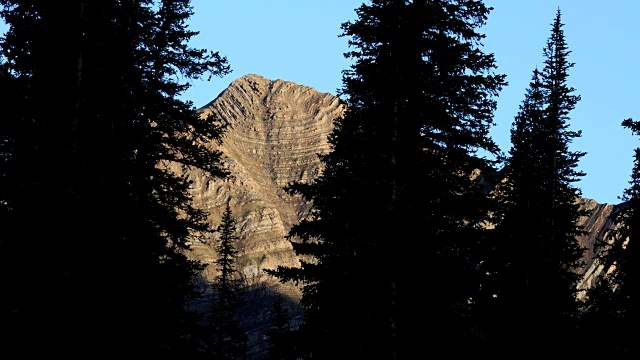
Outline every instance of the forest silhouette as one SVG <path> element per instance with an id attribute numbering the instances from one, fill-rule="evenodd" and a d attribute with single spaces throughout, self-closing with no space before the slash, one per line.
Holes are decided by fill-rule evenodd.
<path id="1" fill-rule="evenodd" d="M 581 98 L 571 84 L 571 52 L 565 38 L 561 9 L 550 15 L 550 34 L 542 49 L 543 62 L 535 69 L 512 124 L 510 152 L 502 157 L 490 134 L 498 94 L 508 84 L 493 55 L 482 50 L 483 28 L 492 9 L 477 0 L 370 0 L 356 9 L 357 19 L 341 24 L 342 36 L 349 38 L 351 67 L 344 70 L 339 96 L 347 107 L 329 135 L 330 152 L 320 156 L 323 172 L 310 182 L 290 182 L 284 190 L 313 202 L 311 216 L 291 227 L 288 237 L 301 265 L 267 270 L 276 280 L 301 286 L 302 323 L 294 325 L 281 297 L 274 293 L 268 300 L 270 328 L 263 332 L 269 349 L 258 357 L 268 359 L 388 359 L 547 356 L 569 359 L 636 358 L 637 277 L 640 182 L 640 148 L 636 149 L 629 185 L 607 239 L 599 243 L 601 262 L 607 271 L 579 298 L 577 285 L 583 252 L 576 238 L 585 233 L 578 220 L 588 214 L 578 206 L 581 151 L 570 151 L 570 143 L 582 133 L 571 129 L 571 113 Z M 252 291 L 236 268 L 238 230 L 228 203 L 216 228 L 207 222 L 207 212 L 193 205 L 188 177 L 172 171 L 170 164 L 203 170 L 217 180 L 230 175 L 221 153 L 207 144 L 221 144 L 227 125 L 213 114 L 202 118 L 191 102 L 179 99 L 192 81 L 230 74 L 231 67 L 220 53 L 188 46 L 195 33 L 185 25 L 194 12 L 188 0 L 49 1 L 1 0 L 0 14 L 9 28 L 0 41 L 3 120 L 0 124 L 0 270 L 3 293 L 0 297 L 1 351 L 3 359 L 74 359 L 128 357 L 163 359 L 248 359 L 243 307 Z M 213 236 L 217 255 L 208 322 L 189 305 L 203 295 L 195 283 L 205 265 L 186 256 L 191 242 Z M 478 172 L 496 175 L 500 183 L 489 191 L 472 176 Z M 640 122 L 621 118 L 621 126 L 640 136 Z"/>

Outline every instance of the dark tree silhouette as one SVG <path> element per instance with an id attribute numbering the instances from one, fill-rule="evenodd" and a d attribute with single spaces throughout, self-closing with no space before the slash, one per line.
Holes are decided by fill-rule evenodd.
<path id="1" fill-rule="evenodd" d="M 291 319 L 288 310 L 283 304 L 282 298 L 278 297 L 274 302 L 269 313 L 269 318 L 271 327 L 265 331 L 268 347 L 269 359 L 274 360 L 292 360 L 296 359 L 291 326 Z"/>
<path id="2" fill-rule="evenodd" d="M 584 233 L 578 223 L 579 217 L 586 214 L 579 209 L 580 190 L 571 184 L 585 174 L 576 170 L 579 158 L 585 153 L 569 151 L 569 143 L 581 133 L 569 130 L 569 113 L 580 99 L 567 83 L 568 71 L 575 64 L 568 62 L 569 51 L 565 40 L 560 10 L 558 10 L 544 51 L 545 65 L 542 71 L 535 70 L 524 100 L 512 126 L 511 135 L 512 145 L 502 175 L 505 180 L 498 186 L 497 197 L 500 203 L 496 229 L 501 242 L 497 246 L 497 258 L 500 265 L 491 269 L 498 284 L 494 290 L 498 312 L 495 343 L 497 353 L 507 357 L 526 347 L 533 355 L 552 347 L 557 355 L 568 356 L 574 343 L 575 323 L 579 308 L 576 288 L 583 250 L 577 242 L 577 236 Z"/>
<path id="3" fill-rule="evenodd" d="M 225 57 L 186 45 L 196 33 L 187 29 L 186 22 L 192 13 L 189 1 L 89 1 L 39 2 L 16 0 L 2 0 L 0 13 L 10 28 L 0 43 L 2 87 L 11 93 L 0 100 L 4 112 L 0 136 L 0 211 L 4 234 L 0 244 L 1 281 L 4 287 L 0 308 L 0 322 L 3 335 L 3 356 L 16 351 L 22 358 L 59 359 L 106 357 L 189 358 L 198 354 L 189 332 L 197 319 L 183 305 L 197 293 L 192 280 L 203 266 L 187 258 L 183 252 L 199 233 L 210 231 L 205 213 L 192 207 L 188 179 L 170 170 L 171 163 L 202 168 L 216 177 L 225 176 L 219 153 L 210 151 L 207 144 L 219 140 L 224 128 L 212 118 L 200 119 L 191 102 L 178 99 L 192 79 L 229 73 Z"/>
<path id="4" fill-rule="evenodd" d="M 469 350 L 464 346 L 475 332 L 469 321 L 469 298 L 477 288 L 474 254 L 471 250 L 477 246 L 483 230 L 477 225 L 486 217 L 489 201 L 480 185 L 473 178 L 474 170 L 491 168 L 492 163 L 478 155 L 477 150 L 496 152 L 496 147 L 488 135 L 495 107 L 494 97 L 505 83 L 503 75 L 494 75 L 494 58 L 480 49 L 483 36 L 476 30 L 484 24 L 490 10 L 480 1 L 432 1 L 374 0 L 358 7 L 356 21 L 343 24 L 342 28 L 354 50 L 345 55 L 354 61 L 351 69 L 345 71 L 340 95 L 345 97 L 347 108 L 344 118 L 336 120 L 334 130 L 329 137 L 331 152 L 321 158 L 324 165 L 323 173 L 310 184 L 294 183 L 288 189 L 314 202 L 312 216 L 293 227 L 290 234 L 294 249 L 303 259 L 300 267 L 282 267 L 270 272 L 283 281 L 301 282 L 303 286 L 304 321 L 299 331 L 307 355 L 316 358 L 413 358 L 427 349 L 430 353 L 443 351 L 453 357 Z"/>
<path id="5" fill-rule="evenodd" d="M 636 342 L 638 332 L 635 328 L 639 318 L 640 284 L 640 268 L 638 264 L 640 257 L 638 239 L 640 231 L 640 146 L 634 152 L 634 164 L 628 188 L 623 193 L 620 209 L 614 216 L 614 226 L 607 234 L 607 240 L 601 244 L 602 248 L 599 259 L 602 263 L 603 272 L 594 286 L 588 292 L 586 313 L 583 317 L 584 352 L 583 356 L 586 360 L 606 356 L 627 359 L 636 358 L 640 350 Z M 624 119 L 622 126 L 631 130 L 634 135 L 640 136 L 640 123 L 631 119 Z"/>
<path id="6" fill-rule="evenodd" d="M 245 305 L 243 298 L 244 290 L 242 278 L 236 269 L 236 261 L 237 251 L 235 247 L 238 237 L 235 221 L 228 201 L 221 222 L 217 230 L 220 236 L 215 248 L 218 258 L 215 262 L 218 274 L 212 285 L 214 292 L 215 300 L 212 312 L 213 329 L 214 333 L 213 354 L 215 359 L 245 359 L 247 351 L 247 340 L 239 319 L 241 307 Z"/>

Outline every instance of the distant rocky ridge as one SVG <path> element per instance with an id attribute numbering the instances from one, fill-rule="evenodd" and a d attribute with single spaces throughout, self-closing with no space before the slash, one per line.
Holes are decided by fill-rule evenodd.
<path id="1" fill-rule="evenodd" d="M 210 221 L 216 227 L 219 223 L 224 206 L 228 200 L 240 232 L 238 268 L 250 284 L 265 284 L 271 289 L 287 295 L 295 302 L 300 294 L 296 286 L 279 284 L 276 279 L 264 273 L 264 269 L 274 269 L 277 265 L 298 266 L 298 260 L 286 236 L 291 226 L 307 216 L 311 205 L 303 199 L 286 193 L 282 187 L 293 181 L 311 181 L 321 172 L 321 164 L 317 155 L 328 152 L 327 136 L 332 129 L 333 121 L 344 113 L 344 106 L 335 95 L 319 92 L 310 87 L 282 80 L 269 80 L 254 73 L 238 78 L 214 100 L 199 110 L 202 115 L 213 113 L 229 125 L 221 146 L 210 145 L 222 151 L 231 174 L 226 180 L 213 179 L 201 171 L 189 171 L 188 175 L 193 182 L 193 197 L 196 206 L 205 209 L 211 214 Z M 617 209 L 616 205 L 599 203 L 589 199 L 580 199 L 581 205 L 592 211 L 592 215 L 581 220 L 590 234 L 579 239 L 581 245 L 588 249 L 582 271 L 585 275 L 580 287 L 587 288 L 601 270 L 594 260 L 594 243 L 611 224 L 611 216 Z M 190 256 L 210 265 L 216 257 L 213 247 L 213 239 L 193 244 Z M 214 267 L 208 266 L 203 275 L 203 285 L 214 276 Z M 255 341 L 259 342 L 260 332 L 256 330 Z M 263 323 L 253 325 L 257 328 L 264 327 Z"/>
<path id="2" fill-rule="evenodd" d="M 578 285 L 578 290 L 585 290 L 594 285 L 594 281 L 601 275 L 610 270 L 605 268 L 597 258 L 599 251 L 596 241 L 611 243 L 613 240 L 606 231 L 615 228 L 613 218 L 616 213 L 622 209 L 623 204 L 600 204 L 593 200 L 589 199 L 581 199 L 580 201 L 582 208 L 591 211 L 590 217 L 581 218 L 581 224 L 588 233 L 588 235 L 579 237 L 578 241 L 586 250 L 583 259 L 584 264 L 581 271 L 582 279 Z M 585 292 L 578 293 L 578 298 L 584 298 Z"/>

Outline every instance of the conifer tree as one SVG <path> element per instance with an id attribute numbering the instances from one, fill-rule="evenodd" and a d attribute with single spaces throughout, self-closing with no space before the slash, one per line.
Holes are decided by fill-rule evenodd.
<path id="1" fill-rule="evenodd" d="M 494 57 L 481 51 L 483 35 L 477 31 L 485 22 L 490 9 L 480 1 L 439 0 L 435 1 L 375 0 L 359 6 L 357 20 L 343 24 L 343 36 L 350 37 L 352 68 L 343 72 L 343 86 L 340 92 L 346 102 L 346 114 L 335 122 L 335 127 L 329 138 L 331 152 L 321 157 L 324 166 L 322 174 L 310 184 L 295 183 L 287 188 L 313 202 L 312 216 L 293 227 L 290 234 L 295 251 L 304 259 L 300 267 L 281 267 L 271 273 L 283 280 L 303 283 L 302 305 L 305 311 L 300 337 L 306 340 L 306 354 L 315 358 L 416 358 L 424 351 L 435 352 L 444 351 L 453 356 L 461 354 L 469 337 L 469 297 L 477 288 L 472 249 L 478 245 L 482 230 L 477 225 L 485 218 L 489 204 L 485 192 L 471 177 L 473 170 L 491 168 L 491 163 L 477 154 L 478 149 L 495 153 L 496 147 L 488 135 L 495 106 L 494 97 L 505 83 L 503 76 L 494 74 Z"/>
<path id="2" fill-rule="evenodd" d="M 90 1 L 72 0 L 63 2 L 2 0 L 0 14 L 9 27 L 0 44 L 3 89 L 11 89 L 12 97 L 1 99 L 4 114 L 0 137 L 2 185 L 0 203 L 4 236 L 0 245 L 2 281 L 6 285 L 0 305 L 2 333 L 10 335 L 1 351 L 19 351 L 23 358 L 62 359 L 105 357 L 188 358 L 198 354 L 190 332 L 196 318 L 183 305 L 198 294 L 192 280 L 203 267 L 183 254 L 197 235 L 210 230 L 205 213 L 192 207 L 188 179 L 170 170 L 168 164 L 175 163 L 202 168 L 216 177 L 226 175 L 219 154 L 208 149 L 208 143 L 219 140 L 224 128 L 214 119 L 200 119 L 191 102 L 178 99 L 192 79 L 229 73 L 225 57 L 187 46 L 194 33 L 185 25 L 192 12 L 189 1 Z"/>
<path id="3" fill-rule="evenodd" d="M 269 313 L 269 318 L 271 325 L 269 329 L 265 331 L 269 348 L 269 359 L 274 360 L 292 360 L 296 358 L 294 351 L 292 339 L 292 331 L 290 323 L 291 320 L 287 309 L 283 304 L 282 298 L 278 297 L 273 304 Z"/>
<path id="4" fill-rule="evenodd" d="M 496 307 L 500 313 L 495 324 L 497 329 L 496 350 L 508 357 L 518 349 L 527 348 L 535 351 L 554 347 L 554 353 L 568 355 L 574 340 L 572 336 L 579 307 L 576 288 L 583 250 L 577 242 L 577 236 L 584 233 L 578 223 L 579 217 L 586 214 L 579 209 L 580 190 L 571 184 L 585 174 L 576 170 L 579 158 L 585 153 L 569 151 L 569 144 L 581 133 L 569 130 L 569 113 L 580 99 L 567 83 L 568 71 L 574 64 L 568 61 L 569 52 L 565 39 L 559 9 L 544 51 L 545 65 L 542 71 L 535 70 L 524 100 L 512 126 L 511 135 L 512 146 L 503 171 L 504 182 L 498 187 L 497 194 L 500 204 L 496 229 L 501 242 L 497 247 L 500 266 L 492 269 L 498 282 Z"/>
<path id="5" fill-rule="evenodd" d="M 634 164 L 628 188 L 624 191 L 619 211 L 614 214 L 614 227 L 607 233 L 608 241 L 602 243 L 602 249 L 599 258 L 605 270 L 596 283 L 588 292 L 586 312 L 581 323 L 583 327 L 585 353 L 584 358 L 588 359 L 606 356 L 621 358 L 636 358 L 640 350 L 636 342 L 638 333 L 635 329 L 639 318 L 640 284 L 639 247 L 638 243 L 640 222 L 640 146 L 634 150 Z M 625 118 L 621 125 L 631 130 L 634 135 L 640 136 L 640 122 Z"/>
<path id="6" fill-rule="evenodd" d="M 236 261 L 237 251 L 235 247 L 239 238 L 237 232 L 235 221 L 228 201 L 221 222 L 217 230 L 220 236 L 215 248 L 218 258 L 215 262 L 218 274 L 213 283 L 213 287 L 215 298 L 212 314 L 214 337 L 213 353 L 216 359 L 244 359 L 246 355 L 247 338 L 240 324 L 240 309 L 244 305 L 243 294 L 243 281 L 236 269 Z"/>

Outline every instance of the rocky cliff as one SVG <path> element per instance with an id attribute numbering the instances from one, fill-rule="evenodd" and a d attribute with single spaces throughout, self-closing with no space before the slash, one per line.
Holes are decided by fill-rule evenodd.
<path id="1" fill-rule="evenodd" d="M 280 80 L 273 81 L 251 73 L 236 80 L 212 102 L 199 110 L 204 115 L 212 112 L 228 124 L 222 145 L 216 148 L 222 151 L 231 176 L 224 180 L 213 179 L 201 172 L 195 171 L 189 174 L 192 180 L 195 205 L 208 211 L 213 225 L 218 224 L 224 205 L 229 201 L 240 234 L 238 268 L 250 282 L 273 281 L 261 270 L 279 265 L 294 266 L 298 264 L 289 242 L 285 237 L 290 227 L 306 215 L 309 205 L 300 198 L 287 194 L 282 187 L 293 181 L 307 181 L 315 177 L 321 171 L 318 155 L 330 150 L 326 140 L 334 119 L 342 114 L 343 108 L 337 97 L 327 93 L 321 93 L 309 87 Z M 210 244 L 201 243 L 193 245 L 193 256 L 206 263 L 210 263 L 214 258 Z M 213 276 L 212 269 L 206 269 L 205 275 L 208 280 Z"/>
<path id="2" fill-rule="evenodd" d="M 613 219 L 613 215 L 622 208 L 622 204 L 600 204 L 593 200 L 589 199 L 580 199 L 581 207 L 591 212 L 590 216 L 581 218 L 581 223 L 588 234 L 584 236 L 577 237 L 579 242 L 586 250 L 583 257 L 584 264 L 581 269 L 582 279 L 578 285 L 578 290 L 584 290 L 590 288 L 594 283 L 598 276 L 609 269 L 605 270 L 603 265 L 598 261 L 597 256 L 599 252 L 599 248 L 595 245 L 599 241 L 609 242 L 614 241 L 608 235 L 606 230 L 614 228 Z M 579 298 L 583 299 L 585 294 L 582 292 L 578 294 Z"/>
<path id="3" fill-rule="evenodd" d="M 321 93 L 309 87 L 281 80 L 270 80 L 258 75 L 250 74 L 237 79 L 213 101 L 199 110 L 204 115 L 212 112 L 229 125 L 221 146 L 210 145 L 222 151 L 231 174 L 229 178 L 223 180 L 210 178 L 205 173 L 194 171 L 188 173 L 193 182 L 193 195 L 196 205 L 208 211 L 212 225 L 218 226 L 225 203 L 229 201 L 240 232 L 238 268 L 251 285 L 263 284 L 291 298 L 293 305 L 299 297 L 299 290 L 292 285 L 283 285 L 262 271 L 266 268 L 274 268 L 278 265 L 297 266 L 298 262 L 289 242 L 285 237 L 290 227 L 306 216 L 310 205 L 302 199 L 286 193 L 282 188 L 291 181 L 309 181 L 321 173 L 321 165 L 317 155 L 329 151 L 327 136 L 332 128 L 332 121 L 343 114 L 344 108 L 338 98 L 328 93 Z M 616 205 L 600 204 L 588 199 L 581 199 L 581 205 L 591 211 L 591 216 L 581 219 L 589 234 L 580 238 L 580 243 L 589 250 L 585 253 L 584 279 L 580 287 L 588 287 L 600 270 L 594 259 L 594 243 L 611 224 L 611 216 L 616 210 Z M 193 245 L 192 257 L 209 264 L 217 257 L 213 249 L 213 238 Z M 256 309 L 253 341 L 259 344 L 265 318 L 264 308 L 269 304 L 264 304 L 263 309 Z M 213 266 L 208 266 L 203 275 L 203 285 L 214 276 Z M 255 302 L 266 302 L 265 298 L 256 297 Z"/>

